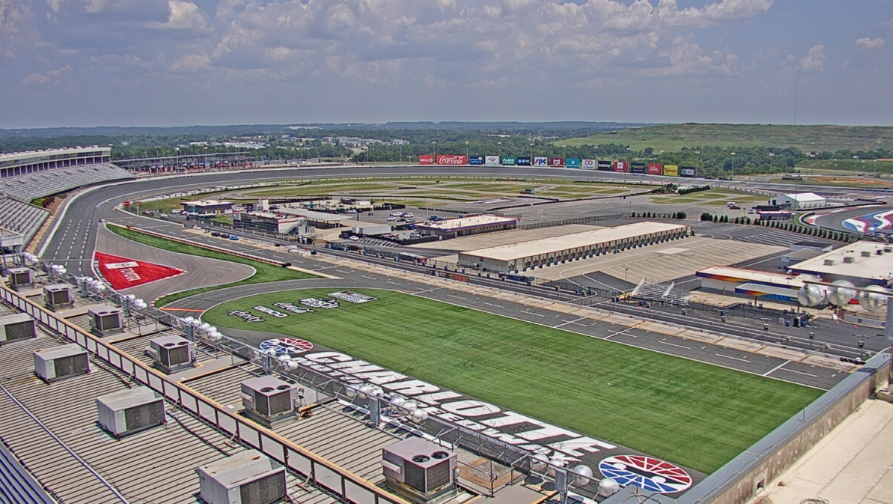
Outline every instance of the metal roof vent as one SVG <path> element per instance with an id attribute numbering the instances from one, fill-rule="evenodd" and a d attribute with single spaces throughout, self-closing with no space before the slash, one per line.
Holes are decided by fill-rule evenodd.
<path id="1" fill-rule="evenodd" d="M 834 259 L 825 259 L 823 264 L 825 265 L 823 266 L 833 266 L 835 263 Z"/>
<path id="2" fill-rule="evenodd" d="M 99 336 L 106 336 L 112 334 L 123 332 L 122 310 L 116 307 L 106 306 L 87 309 L 90 320 L 91 331 Z"/>
<path id="3" fill-rule="evenodd" d="M 285 468 L 256 450 L 246 450 L 230 457 L 199 467 L 195 469 L 200 481 L 200 493 L 202 500 L 209 504 L 270 504 L 287 498 Z"/>
<path id="4" fill-rule="evenodd" d="M 45 306 L 49 309 L 54 310 L 61 308 L 70 307 L 74 305 L 74 301 L 71 293 L 72 285 L 64 284 L 45 285 L 43 289 Z"/>
<path id="5" fill-rule="evenodd" d="M 410 437 L 382 449 L 382 464 L 387 487 L 404 497 L 421 504 L 442 500 L 456 494 L 455 470 L 457 466 L 457 455 L 435 443 L 418 437 Z"/>
<path id="6" fill-rule="evenodd" d="M 194 344 L 190 341 L 180 336 L 172 335 L 155 338 L 150 340 L 150 347 L 146 349 L 146 354 L 153 359 L 154 366 L 169 374 L 174 372 L 193 367 L 195 360 L 195 355 Z"/>
<path id="7" fill-rule="evenodd" d="M 52 382 L 64 378 L 90 372 L 88 353 L 85 349 L 76 344 L 69 344 L 33 351 L 35 370 L 35 375 L 47 382 Z"/>
<path id="8" fill-rule="evenodd" d="M 98 421 L 102 428 L 117 437 L 123 436 L 154 427 L 163 424 L 165 419 L 165 410 L 163 398 L 159 397 L 152 389 L 143 386 L 131 389 L 127 389 L 97 397 Z"/>
<path id="9" fill-rule="evenodd" d="M 23 313 L 19 313 L 2 317 L 0 317 L 0 345 L 18 340 L 36 338 L 35 321 L 31 316 Z"/>
<path id="10" fill-rule="evenodd" d="M 34 286 L 33 277 L 33 271 L 27 268 L 11 268 L 7 270 L 8 273 L 9 285 L 14 289 L 30 288 Z"/>
<path id="11" fill-rule="evenodd" d="M 245 414 L 250 418 L 263 424 L 268 425 L 280 420 L 291 417 L 297 404 L 297 386 L 279 379 L 272 376 L 262 376 L 241 382 L 241 396 Z"/>
<path id="12" fill-rule="evenodd" d="M 893 253 L 893 247 L 887 246 L 886 245 L 883 249 L 884 253 Z"/>
<path id="13" fill-rule="evenodd" d="M 855 261 L 855 257 L 853 256 L 844 256 L 843 259 L 844 264 L 853 264 Z"/>
<path id="14" fill-rule="evenodd" d="M 861 256 L 864 257 L 869 257 L 871 256 L 871 252 L 869 251 L 861 251 Z"/>

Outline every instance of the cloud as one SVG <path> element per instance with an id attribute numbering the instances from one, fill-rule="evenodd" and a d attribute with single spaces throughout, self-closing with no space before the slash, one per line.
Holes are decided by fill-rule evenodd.
<path id="1" fill-rule="evenodd" d="M 800 62 L 798 67 L 799 71 L 804 73 L 819 72 L 824 69 L 825 56 L 824 45 L 815 45 L 808 51 L 807 55 L 800 59 Z"/>
<path id="2" fill-rule="evenodd" d="M 173 0 L 169 0 L 168 5 L 169 5 L 170 13 L 167 21 L 162 23 L 156 22 L 147 23 L 147 27 L 157 29 L 186 30 L 203 30 L 207 28 L 207 24 L 205 16 L 196 4 L 190 1 Z"/>
<path id="3" fill-rule="evenodd" d="M 205 52 L 199 52 L 185 55 L 173 62 L 170 67 L 171 71 L 178 73 L 185 73 L 205 71 L 209 69 L 211 64 L 211 59 Z"/>
<path id="4" fill-rule="evenodd" d="M 72 67 L 68 66 L 65 66 L 57 69 L 48 71 L 46 74 L 32 73 L 23 78 L 20 83 L 22 87 L 26 87 L 40 85 L 48 83 L 59 84 L 61 77 L 72 72 Z"/>
<path id="5" fill-rule="evenodd" d="M 884 39 L 878 38 L 872 39 L 868 37 L 864 37 L 856 40 L 856 44 L 862 48 L 868 50 L 873 50 L 882 49 L 885 43 Z"/>

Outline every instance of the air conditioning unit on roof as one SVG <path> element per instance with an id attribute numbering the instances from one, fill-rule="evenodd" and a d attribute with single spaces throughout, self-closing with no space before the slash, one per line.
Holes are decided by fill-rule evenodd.
<path id="1" fill-rule="evenodd" d="M 268 504 L 279 502 L 287 497 L 285 468 L 256 450 L 246 450 L 230 457 L 199 467 L 195 469 L 200 481 L 200 493 L 202 500 L 209 504 Z"/>
<path id="2" fill-rule="evenodd" d="M 9 284 L 13 289 L 17 290 L 26 288 L 30 288 L 34 286 L 33 277 L 33 270 L 26 268 L 11 268 L 7 270 L 8 274 Z"/>
<path id="3" fill-rule="evenodd" d="M 91 331 L 99 336 L 106 336 L 112 334 L 123 332 L 123 324 L 122 320 L 123 314 L 122 310 L 116 307 L 108 306 L 101 306 L 88 309 Z"/>
<path id="4" fill-rule="evenodd" d="M 171 373 L 193 367 L 195 359 L 194 343 L 180 336 L 172 335 L 155 338 L 150 340 L 150 347 L 146 349 L 146 352 L 153 360 L 155 367 L 167 373 Z"/>
<path id="5" fill-rule="evenodd" d="M 163 424 L 165 420 L 165 413 L 164 400 L 148 387 L 143 386 L 131 389 L 127 389 L 97 397 L 96 400 L 99 422 L 104 429 L 117 437 L 127 435 Z"/>
<path id="6" fill-rule="evenodd" d="M 241 383 L 241 395 L 245 415 L 265 425 L 291 417 L 297 404 L 297 386 L 274 377 L 268 375 L 247 380 Z"/>
<path id="7" fill-rule="evenodd" d="M 24 339 L 28 339 L 36 337 L 35 322 L 32 317 L 24 313 L 21 313 L 0 317 L 0 345 L 11 342 Z"/>
<path id="8" fill-rule="evenodd" d="M 456 493 L 455 470 L 457 466 L 457 455 L 435 443 L 418 437 L 410 437 L 382 449 L 382 464 L 387 486 L 395 492 L 408 499 L 421 504 L 432 504 L 452 498 Z"/>
<path id="9" fill-rule="evenodd" d="M 40 349 L 33 352 L 35 369 L 35 375 L 47 382 L 52 382 L 64 378 L 88 373 L 90 370 L 88 354 L 85 349 L 76 344 L 68 344 L 44 349 Z"/>
<path id="10" fill-rule="evenodd" d="M 45 306 L 49 309 L 54 310 L 62 308 L 74 306 L 74 301 L 71 293 L 72 285 L 64 284 L 45 285 L 43 289 Z"/>

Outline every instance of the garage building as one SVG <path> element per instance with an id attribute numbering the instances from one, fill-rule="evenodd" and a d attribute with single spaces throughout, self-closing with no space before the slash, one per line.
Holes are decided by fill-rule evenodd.
<path id="1" fill-rule="evenodd" d="M 186 201 L 180 202 L 188 216 L 193 215 L 201 217 L 232 213 L 233 209 L 234 203 L 230 201 L 218 200 L 209 199 L 210 200 Z"/>
<path id="2" fill-rule="evenodd" d="M 414 225 L 416 229 L 424 236 L 436 236 L 446 239 L 498 231 L 514 229 L 517 225 L 518 218 L 506 217 L 486 214 L 428 222 Z"/>
<path id="3" fill-rule="evenodd" d="M 801 193 L 787 194 L 775 197 L 769 200 L 769 204 L 778 206 L 792 210 L 800 210 L 825 207 L 827 204 L 826 198 L 814 193 L 809 192 L 807 193 Z"/>
<path id="4" fill-rule="evenodd" d="M 653 222 L 642 222 L 611 228 L 606 228 L 561 236 L 459 253 L 458 263 L 460 267 L 479 269 L 492 272 L 524 271 L 534 268 L 548 266 L 571 260 L 586 258 L 685 237 L 691 234 L 691 226 Z"/>
<path id="5" fill-rule="evenodd" d="M 848 280 L 858 287 L 864 287 L 868 285 L 878 285 L 888 287 L 893 285 L 893 245 L 869 241 L 860 241 L 847 244 L 838 249 L 792 265 L 789 270 L 795 273 L 802 273 L 816 275 L 826 282 L 832 282 L 836 280 Z"/>

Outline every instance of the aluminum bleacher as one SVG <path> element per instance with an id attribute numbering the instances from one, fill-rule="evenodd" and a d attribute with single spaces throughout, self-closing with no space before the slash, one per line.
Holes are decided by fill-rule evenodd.
<path id="1" fill-rule="evenodd" d="M 36 198 L 57 194 L 79 187 L 110 181 L 135 178 L 131 173 L 108 163 L 102 163 L 61 168 L 0 179 L 0 192 L 15 200 L 25 203 L 29 203 Z"/>
<path id="2" fill-rule="evenodd" d="M 6 236 L 20 235 L 23 243 L 28 243 L 30 240 L 49 216 L 49 212 L 43 208 L 19 201 L 0 195 L 0 232 L 4 237 L 4 243 L 10 243 Z"/>

